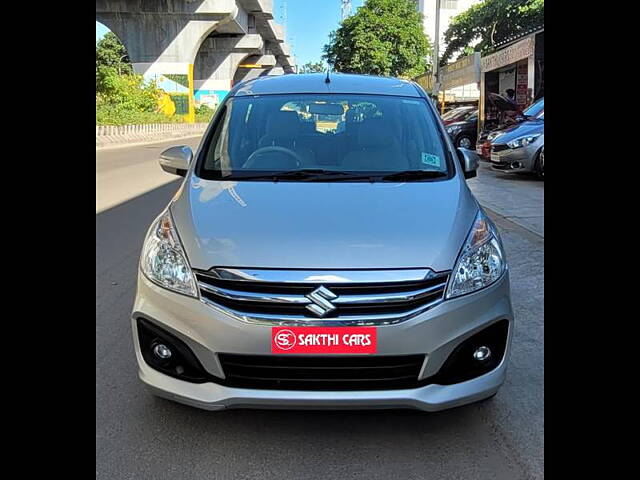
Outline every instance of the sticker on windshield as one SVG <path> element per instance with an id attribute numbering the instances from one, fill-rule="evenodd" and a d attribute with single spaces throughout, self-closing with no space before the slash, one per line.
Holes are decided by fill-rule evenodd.
<path id="1" fill-rule="evenodd" d="M 439 168 L 443 167 L 442 166 L 440 158 L 436 155 L 435 155 L 428 153 L 422 152 L 421 155 L 421 160 L 424 165 L 427 165 Z"/>

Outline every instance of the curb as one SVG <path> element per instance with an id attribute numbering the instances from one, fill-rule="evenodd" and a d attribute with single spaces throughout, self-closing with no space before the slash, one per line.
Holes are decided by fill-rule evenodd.
<path id="1" fill-rule="evenodd" d="M 158 124 L 136 125 L 110 126 L 96 126 L 96 150 L 100 150 L 106 148 L 137 145 L 141 144 L 161 142 L 174 138 L 192 137 L 200 135 L 206 130 L 208 123 L 181 124 L 175 123 L 173 124 Z"/>
<path id="2" fill-rule="evenodd" d="M 482 204 L 482 206 L 487 213 L 491 216 L 500 218 L 502 222 L 510 224 L 531 240 L 538 242 L 544 242 L 544 234 L 541 233 L 534 230 L 520 222 L 496 210 L 486 206 L 487 205 Z"/>

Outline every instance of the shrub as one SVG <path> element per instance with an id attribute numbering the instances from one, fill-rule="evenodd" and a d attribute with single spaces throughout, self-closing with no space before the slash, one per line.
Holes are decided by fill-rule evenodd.
<path id="1" fill-rule="evenodd" d="M 175 115 L 173 116 L 167 116 L 161 113 L 155 112 L 148 112 L 133 110 L 117 105 L 105 105 L 101 105 L 96 108 L 96 125 L 117 125 L 138 124 L 161 123 L 175 123 L 184 121 L 184 117 Z"/>
<path id="2" fill-rule="evenodd" d="M 158 101 L 160 97 L 160 91 L 156 88 L 155 83 L 145 83 L 142 75 L 130 74 L 119 75 L 114 67 L 104 67 L 105 73 L 102 79 L 102 85 L 97 94 L 97 100 L 98 104 L 103 105 L 109 104 L 115 106 L 119 106 L 131 110 L 151 112 L 156 111 Z"/>
<path id="3" fill-rule="evenodd" d="M 208 105 L 203 104 L 198 107 L 195 109 L 196 115 L 212 113 L 215 111 L 208 106 Z"/>
<path id="4" fill-rule="evenodd" d="M 161 123 L 177 123 L 185 121 L 188 110 L 188 94 L 167 94 L 157 88 L 154 82 L 146 83 L 141 75 L 129 74 L 119 75 L 115 67 L 102 67 L 101 86 L 96 95 L 96 125 L 115 125 Z M 202 106 L 196 110 L 196 122 L 209 122 L 215 111 L 206 106 Z M 175 104 L 174 115 L 167 115 L 169 110 L 161 108 L 163 99 L 165 103 Z"/>
<path id="5" fill-rule="evenodd" d="M 195 121 L 199 123 L 208 123 L 214 115 L 215 110 L 204 104 L 196 108 L 195 112 L 196 116 Z"/>

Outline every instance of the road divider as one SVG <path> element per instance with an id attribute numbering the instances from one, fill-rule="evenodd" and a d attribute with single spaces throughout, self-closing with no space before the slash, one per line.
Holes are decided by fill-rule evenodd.
<path id="1" fill-rule="evenodd" d="M 165 123 L 163 124 L 127 125 L 116 126 L 110 125 L 96 126 L 96 149 L 107 148 L 111 146 L 117 146 L 128 145 L 159 141 L 166 139 L 195 136 L 203 133 L 209 123 Z"/>

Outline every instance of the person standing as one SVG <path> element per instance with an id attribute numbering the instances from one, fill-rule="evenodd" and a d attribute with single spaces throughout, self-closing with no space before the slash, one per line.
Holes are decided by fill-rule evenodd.
<path id="1" fill-rule="evenodd" d="M 514 103 L 516 102 L 515 90 L 510 88 L 506 90 L 506 92 L 507 98 Z"/>
<path id="2" fill-rule="evenodd" d="M 499 125 L 505 126 L 510 125 L 516 123 L 515 117 L 519 114 L 521 114 L 521 112 L 517 104 L 516 105 L 515 90 L 510 88 L 505 91 L 506 96 L 505 97 L 508 101 L 504 108 L 500 108 L 499 117 Z"/>

